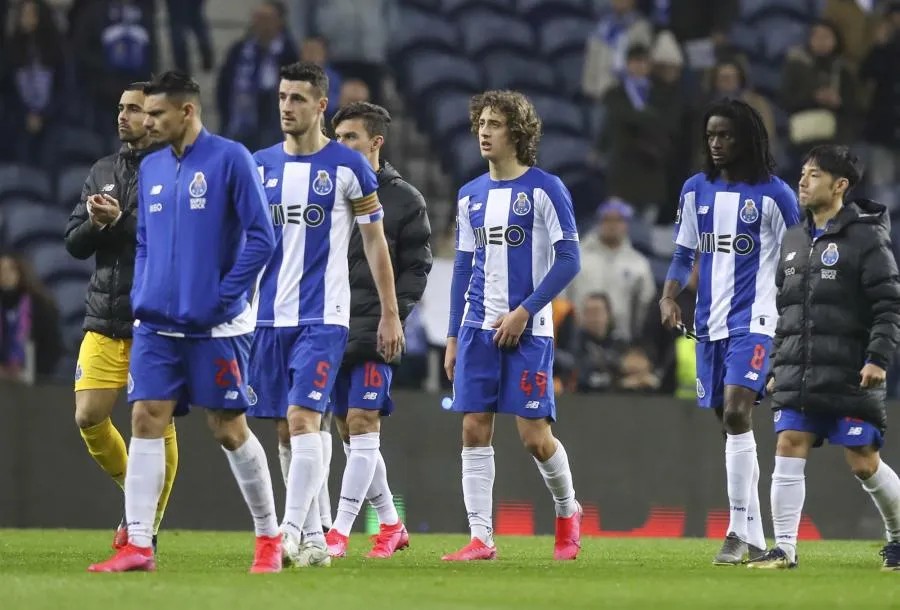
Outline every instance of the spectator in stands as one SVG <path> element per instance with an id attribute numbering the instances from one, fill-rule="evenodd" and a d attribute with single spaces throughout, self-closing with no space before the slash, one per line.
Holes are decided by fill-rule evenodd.
<path id="1" fill-rule="evenodd" d="M 635 0 L 611 0 L 611 12 L 600 19 L 596 28 L 587 41 L 586 46 L 582 82 L 582 90 L 585 95 L 596 100 L 602 100 L 608 91 L 617 84 L 619 77 L 624 76 L 626 69 L 628 50 L 638 45 L 649 47 L 653 41 L 653 32 L 651 23 L 637 10 Z"/>
<path id="2" fill-rule="evenodd" d="M 742 58 L 726 58 L 718 62 L 709 75 L 709 81 L 706 85 L 707 89 L 707 102 L 714 102 L 724 98 L 741 99 L 754 109 L 760 114 L 769 136 L 770 147 L 773 151 L 778 150 L 777 130 L 771 104 L 765 97 L 755 92 L 749 82 L 746 65 Z M 702 133 L 704 129 L 697 127 L 694 132 Z"/>
<path id="3" fill-rule="evenodd" d="M 371 96 L 370 91 L 365 82 L 359 79 L 351 79 L 344 82 L 341 87 L 339 104 L 342 107 L 355 102 L 366 102 L 371 101 Z"/>
<path id="4" fill-rule="evenodd" d="M 589 295 L 604 291 L 617 324 L 616 329 L 619 338 L 630 341 L 638 335 L 656 295 L 656 288 L 649 262 L 645 256 L 633 248 L 628 236 L 629 224 L 632 220 L 633 210 L 629 205 L 618 199 L 609 199 L 598 208 L 596 230 L 584 238 L 581 245 L 582 269 L 568 288 L 567 296 L 575 303 L 582 303 Z"/>
<path id="5" fill-rule="evenodd" d="M 727 38 L 727 33 L 739 11 L 739 4 L 737 0 L 641 0 L 641 8 L 645 14 L 650 15 L 657 28 L 670 30 L 683 47 L 688 59 L 688 63 L 695 71 L 709 68 L 714 64 L 715 48 L 723 43 Z"/>
<path id="6" fill-rule="evenodd" d="M 842 57 L 842 44 L 836 28 L 828 22 L 819 21 L 811 27 L 807 45 L 789 49 L 783 75 L 781 97 L 781 104 L 790 115 L 790 141 L 793 147 L 794 156 L 815 145 L 834 142 L 848 143 L 852 140 L 857 110 L 857 99 L 858 93 L 855 80 L 848 64 Z"/>
<path id="7" fill-rule="evenodd" d="M 300 56 L 301 61 L 313 63 L 323 68 L 329 78 L 328 105 L 326 112 L 326 122 L 330 122 L 332 116 L 344 104 L 340 102 L 342 81 L 340 74 L 331 66 L 328 60 L 327 44 L 324 38 L 318 37 L 311 37 L 303 40 Z"/>
<path id="8" fill-rule="evenodd" d="M 859 65 L 866 56 L 871 47 L 874 34 L 876 20 L 872 10 L 874 2 L 862 0 L 826 0 L 825 7 L 822 14 L 822 18 L 834 26 L 843 44 L 843 56 L 853 66 Z"/>
<path id="9" fill-rule="evenodd" d="M 656 391 L 660 385 L 660 381 L 653 370 L 653 366 L 645 351 L 638 345 L 628 346 L 623 354 L 620 363 L 619 375 L 616 386 L 619 391 L 640 392 L 649 392 Z"/>
<path id="10" fill-rule="evenodd" d="M 365 82 L 371 93 L 371 102 L 383 105 L 383 81 L 385 76 L 391 37 L 395 28 L 398 5 L 397 0 L 318 0 L 315 12 L 315 25 L 318 32 L 328 40 L 329 58 L 334 68 L 346 79 L 356 78 Z"/>
<path id="11" fill-rule="evenodd" d="M 900 209 L 900 125 L 900 2 L 895 0 L 886 7 L 885 14 L 878 26 L 875 37 L 875 45 L 861 66 L 860 77 L 872 82 L 875 88 L 863 133 L 870 152 L 867 175 L 870 185 L 875 191 L 872 196 L 893 211 Z"/>
<path id="12" fill-rule="evenodd" d="M 51 123 L 56 115 L 57 105 L 65 100 L 64 39 L 56 25 L 51 8 L 44 0 L 24 0 L 18 4 L 13 20 L 13 30 L 3 50 L 4 66 L 3 90 L 7 93 L 5 120 L 10 121 L 11 132 L 15 138 L 18 161 L 25 164 L 47 165 L 45 135 L 53 131 Z"/>
<path id="13" fill-rule="evenodd" d="M 554 385 L 555 390 L 558 395 L 566 391 L 573 391 L 577 383 L 577 374 L 578 365 L 576 352 L 578 348 L 579 334 L 576 311 L 572 302 L 564 296 L 558 296 L 552 301 L 553 313 L 554 337 L 554 361 L 553 365 Z"/>
<path id="14" fill-rule="evenodd" d="M 196 39 L 201 59 L 201 65 L 204 72 L 210 72 L 214 66 L 214 58 L 209 25 L 204 10 L 205 0 L 166 0 L 169 17 L 170 36 L 173 56 L 176 69 L 191 74 L 187 38 L 188 32 L 193 32 Z"/>
<path id="15" fill-rule="evenodd" d="M 578 326 L 578 336 L 575 351 L 575 360 L 577 364 L 577 391 L 582 392 L 600 392 L 613 390 L 619 375 L 622 357 L 628 344 L 621 340 L 615 331 L 615 318 L 608 295 L 598 291 L 584 296 L 580 302 L 581 306 L 577 314 Z"/>
<path id="16" fill-rule="evenodd" d="M 81 82 L 87 85 L 92 101 L 92 109 L 98 113 L 95 126 L 113 138 L 115 126 L 112 122 L 106 120 L 108 113 L 116 107 L 121 93 L 129 83 L 148 79 L 156 66 L 156 58 L 154 0 L 94 0 L 87 3 L 75 13 L 76 21 L 71 24 L 73 39 Z"/>
<path id="17" fill-rule="evenodd" d="M 36 375 L 51 375 L 61 352 L 61 338 L 58 312 L 53 299 L 25 260 L 13 254 L 0 254 L 0 378 L 32 383 Z"/>
<path id="18" fill-rule="evenodd" d="M 666 197 L 668 164 L 673 148 L 673 140 L 681 130 L 683 117 L 679 106 L 670 104 L 667 88 L 656 85 L 650 78 L 651 67 L 649 49 L 643 46 L 629 48 L 625 74 L 618 84 L 607 92 L 604 98 L 605 120 L 596 146 L 602 164 L 606 166 L 610 193 L 623 199 L 637 208 L 646 220 L 655 221 L 659 207 Z"/>
<path id="19" fill-rule="evenodd" d="M 267 0 L 254 8 L 249 32 L 231 47 L 219 76 L 216 93 L 220 118 L 224 127 L 222 131 L 226 137 L 240 141 L 252 151 L 272 144 L 282 138 L 278 105 L 279 70 L 281 66 L 298 61 L 298 52 L 285 27 L 285 6 L 277 0 Z"/>

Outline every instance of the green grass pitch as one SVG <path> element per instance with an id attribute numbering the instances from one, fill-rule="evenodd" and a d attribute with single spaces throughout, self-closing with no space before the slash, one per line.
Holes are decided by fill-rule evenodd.
<path id="1" fill-rule="evenodd" d="M 709 562 L 720 544 L 715 540 L 587 538 L 578 561 L 563 563 L 552 562 L 552 539 L 544 537 L 498 538 L 498 561 L 444 564 L 439 556 L 464 544 L 466 536 L 412 534 L 412 548 L 386 561 L 366 560 L 362 556 L 368 549 L 367 537 L 357 534 L 352 538 L 350 557 L 335 561 L 331 568 L 292 570 L 276 575 L 247 575 L 252 555 L 252 534 L 181 531 L 165 531 L 160 537 L 159 571 L 154 574 L 87 574 L 87 564 L 109 557 L 110 531 L 0 530 L 0 608 L 7 610 L 151 610 L 265 610 L 488 609 L 651 608 L 655 609 L 814 608 L 900 608 L 900 572 L 880 572 L 879 542 L 801 542 L 798 571 L 758 571 L 740 567 L 713 567 Z"/>

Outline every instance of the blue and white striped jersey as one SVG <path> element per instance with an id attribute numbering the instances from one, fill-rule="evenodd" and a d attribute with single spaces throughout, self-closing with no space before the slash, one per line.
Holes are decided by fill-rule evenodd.
<path id="1" fill-rule="evenodd" d="M 466 295 L 466 303 L 462 325 L 488 330 L 498 318 L 519 306 L 532 293 L 549 271 L 555 256 L 553 245 L 560 240 L 579 241 L 570 194 L 559 177 L 533 167 L 515 180 L 495 181 L 487 173 L 463 186 L 459 191 L 456 250 L 473 252 L 473 271 Z M 552 304 L 535 313 L 527 331 L 536 336 L 553 336 Z"/>
<path id="2" fill-rule="evenodd" d="M 317 324 L 349 325 L 350 297 L 348 262 L 348 247 L 354 219 L 359 223 L 376 222 L 382 218 L 383 211 L 377 197 L 377 179 L 374 171 L 363 155 L 333 140 L 315 155 L 297 156 L 286 154 L 281 143 L 255 153 L 275 232 L 276 248 L 269 263 L 260 275 L 253 303 L 259 327 L 286 327 Z"/>
<path id="3" fill-rule="evenodd" d="M 722 180 L 710 181 L 701 173 L 688 179 L 682 189 L 675 231 L 675 244 L 699 252 L 699 275 L 695 321 L 695 332 L 701 340 L 715 341 L 742 334 L 755 333 L 774 336 L 777 319 L 775 277 L 781 245 L 786 229 L 800 222 L 800 211 L 794 191 L 781 179 L 774 177 L 764 183 L 753 185 L 744 183 L 728 184 Z"/>

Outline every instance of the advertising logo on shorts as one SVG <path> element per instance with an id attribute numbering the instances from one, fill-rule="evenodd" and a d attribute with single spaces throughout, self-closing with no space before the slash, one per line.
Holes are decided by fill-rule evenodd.
<path id="1" fill-rule="evenodd" d="M 828 245 L 821 255 L 821 261 L 823 265 L 831 267 L 837 263 L 839 259 L 839 251 L 836 243 L 829 243 Z"/>
<path id="2" fill-rule="evenodd" d="M 513 204 L 513 211 L 516 215 L 523 216 L 527 215 L 531 210 L 531 203 L 526 193 L 524 192 L 519 192 L 515 201 Z"/>
<path id="3" fill-rule="evenodd" d="M 740 213 L 741 220 L 747 224 L 751 224 L 755 222 L 759 219 L 759 212 L 753 200 L 749 199 L 744 201 L 744 206 Z"/>
<path id="4" fill-rule="evenodd" d="M 699 378 L 697 378 L 696 381 L 696 392 L 697 396 L 701 399 L 705 397 L 705 390 Z"/>
<path id="5" fill-rule="evenodd" d="M 134 389 L 134 380 L 132 375 L 129 371 L 127 379 L 127 393 L 129 394 L 133 393 Z"/>
<path id="6" fill-rule="evenodd" d="M 326 170 L 318 170 L 316 179 L 313 184 L 313 191 L 320 196 L 325 196 L 332 192 L 333 186 L 331 178 Z"/>
<path id="7" fill-rule="evenodd" d="M 248 385 L 247 388 L 247 394 L 248 402 L 249 406 L 255 406 L 258 401 L 258 397 L 254 390 L 252 386 Z"/>

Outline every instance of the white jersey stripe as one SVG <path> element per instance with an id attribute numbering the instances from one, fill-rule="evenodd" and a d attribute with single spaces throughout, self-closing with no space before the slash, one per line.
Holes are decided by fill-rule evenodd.
<path id="1" fill-rule="evenodd" d="M 773 280 L 775 274 L 780 252 L 780 245 L 782 241 L 785 229 L 783 216 L 775 201 L 771 197 L 763 196 L 762 201 L 762 227 L 770 227 L 772 232 L 760 230 L 759 241 L 760 239 L 759 267 L 756 275 L 755 290 L 756 297 L 751 308 L 750 333 L 769 334 L 773 331 L 777 321 L 776 295 L 777 291 Z"/>
<path id="2" fill-rule="evenodd" d="M 735 254 L 729 246 L 726 252 L 715 251 L 713 258 L 711 280 L 711 300 L 708 327 L 710 341 L 729 337 L 728 324 L 728 316 L 731 310 L 734 293 Z M 716 192 L 713 209 L 714 217 L 714 234 L 720 239 L 728 238 L 729 242 L 735 237 L 737 226 L 737 215 L 740 208 L 740 192 Z"/>
<path id="3" fill-rule="evenodd" d="M 535 204 L 535 221 L 532 228 L 532 286 L 536 289 L 555 259 L 553 243 L 563 239 L 563 233 L 557 213 L 547 193 L 542 188 L 534 188 L 532 198 Z M 534 315 L 531 322 L 532 331 L 538 335 L 544 335 L 548 324 L 552 327 L 552 301 Z"/>
<path id="4" fill-rule="evenodd" d="M 505 241 L 500 244 L 486 249 L 484 271 L 484 312 L 501 312 L 500 316 L 509 311 L 509 285 L 507 266 L 507 245 Z M 509 188 L 490 189 L 485 205 L 484 226 L 489 233 L 491 227 L 501 227 L 505 228 L 508 223 L 510 200 L 513 191 Z M 498 316 L 486 316 L 481 328 L 490 329 Z"/>
<path id="5" fill-rule="evenodd" d="M 300 316 L 300 295 L 299 284 L 304 272 L 305 242 L 307 227 L 305 223 L 291 225 L 286 224 L 279 228 L 283 233 L 282 240 L 283 256 L 277 282 L 278 290 L 275 298 L 274 311 L 274 326 L 296 326 Z M 308 202 L 310 179 L 310 164 L 301 162 L 289 162 L 284 164 L 284 172 L 281 184 L 281 200 L 284 207 L 289 210 L 293 206 L 305 207 Z"/>

